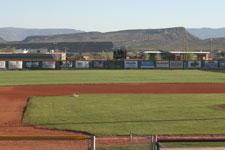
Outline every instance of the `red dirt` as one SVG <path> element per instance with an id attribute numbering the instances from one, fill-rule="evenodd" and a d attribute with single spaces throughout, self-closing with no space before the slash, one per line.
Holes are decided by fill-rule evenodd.
<path id="1" fill-rule="evenodd" d="M 225 109 L 225 104 L 223 105 L 218 105 L 217 108 L 220 108 Z"/>
<path id="2" fill-rule="evenodd" d="M 225 93 L 225 83 L 204 83 L 202 84 L 108 84 L 76 85 L 45 85 L 23 86 L 12 86 L 0 87 L 0 135 L 62 135 L 76 135 L 82 133 L 76 133 L 72 132 L 51 130 L 41 129 L 30 127 L 25 126 L 21 124 L 21 120 L 23 115 L 23 111 L 26 105 L 28 98 L 34 96 L 54 96 L 69 95 L 74 93 L 85 94 L 117 94 L 121 93 L 134 94 L 185 94 L 210 93 Z"/>
<path id="3" fill-rule="evenodd" d="M 17 141 L 0 141 L 0 149 L 3 150 L 87 150 L 88 148 L 88 142 L 78 141 L 58 141 L 50 140 L 48 141 L 44 140 L 36 141 L 26 141 L 21 140 Z"/>

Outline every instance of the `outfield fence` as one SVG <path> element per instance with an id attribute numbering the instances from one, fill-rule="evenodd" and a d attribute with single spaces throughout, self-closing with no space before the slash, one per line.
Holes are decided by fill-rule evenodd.
<path id="1" fill-rule="evenodd" d="M 157 139 L 156 138 L 155 136 L 149 136 L 138 134 L 135 133 L 131 131 L 129 136 L 112 136 L 100 137 L 96 137 L 96 141 L 95 139 L 96 145 L 95 143 L 96 148 L 94 149 L 99 150 L 111 149 L 116 150 L 155 150 L 156 148 L 156 142 L 153 142 Z"/>
<path id="2" fill-rule="evenodd" d="M 145 61 L 139 60 L 111 61 L 104 61 L 95 60 L 91 61 L 0 61 L 0 70 L 65 70 L 86 69 L 225 69 L 225 60 L 223 61 L 202 61 L 198 60 L 194 61 L 190 60 L 191 61 L 170 61 L 166 60 L 160 61 Z"/>
<path id="3" fill-rule="evenodd" d="M 119 150 L 179 150 L 213 150 L 224 150 L 225 148 L 225 136 L 223 135 L 219 136 L 202 135 L 198 136 L 198 135 L 186 135 L 178 136 L 180 135 L 165 136 L 149 135 L 149 136 L 133 133 L 135 132 L 130 132 L 130 136 L 99 137 L 96 138 L 96 150 L 104 150 L 108 149 Z"/>
<path id="4" fill-rule="evenodd" d="M 130 150 L 153 150 L 154 148 L 155 146 L 156 148 L 155 142 L 152 142 L 156 140 L 157 139 L 153 136 L 147 136 L 139 134 L 133 133 L 131 130 L 130 135 Z"/>
<path id="5" fill-rule="evenodd" d="M 198 150 L 207 149 L 225 149 L 225 138 L 223 137 L 199 137 L 196 135 L 197 136 L 189 137 L 190 136 L 184 137 L 175 137 L 159 138 L 157 140 L 157 136 L 156 135 L 156 140 L 154 141 L 154 145 L 156 145 L 155 149 L 153 150 L 166 150 L 181 149 L 179 150 L 185 149 L 183 150 L 188 149 Z M 223 143 L 222 147 L 215 148 L 217 147 L 215 143 Z M 168 143 L 170 144 L 169 149 L 166 145 L 165 147 L 166 142 L 168 145 Z M 195 147 L 195 143 L 201 143 L 197 146 L 199 147 Z M 184 147 L 180 147 L 178 146 L 180 145 L 186 146 Z M 211 145 L 206 143 L 211 143 L 212 147 L 211 147 L 209 146 Z M 176 143 L 175 146 L 173 146 L 173 143 Z M 205 145 L 203 144 L 208 144 L 206 145 L 204 146 Z M 203 146 L 205 147 L 203 149 Z M 179 143 L 183 143 L 181 144 Z"/>

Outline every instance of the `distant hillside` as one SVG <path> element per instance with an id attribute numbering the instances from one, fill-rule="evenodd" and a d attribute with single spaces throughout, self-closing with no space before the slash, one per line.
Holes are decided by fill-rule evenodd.
<path id="1" fill-rule="evenodd" d="M 10 28 L 0 28 L 0 37 L 1 37 L 7 41 L 21 41 L 25 39 L 25 38 L 29 36 L 42 35 L 52 35 L 65 34 L 80 33 L 84 31 L 82 31 L 71 29 L 32 29 L 16 28 L 8 27 Z"/>
<path id="2" fill-rule="evenodd" d="M 187 36 L 188 40 L 195 40 L 199 39 L 195 37 L 186 31 L 185 28 L 180 27 L 178 28 L 157 29 L 135 30 L 128 30 L 113 32 L 102 33 L 100 32 L 90 32 L 75 34 L 64 35 L 48 36 L 32 36 L 27 38 L 22 42 L 52 42 L 56 41 L 61 42 L 69 42 L 98 41 L 110 41 L 117 42 L 138 41 L 142 41 L 163 40 L 183 40 L 184 37 Z"/>
<path id="3" fill-rule="evenodd" d="M 184 40 L 165 41 L 160 41 L 156 40 L 154 41 L 153 41 L 137 43 L 132 44 L 132 45 L 130 48 L 134 50 L 154 50 L 159 49 L 168 51 L 172 51 L 176 50 L 180 51 L 184 50 Z M 210 43 L 209 39 L 205 39 L 207 40 L 196 40 L 188 41 L 188 50 L 192 51 L 195 50 L 210 50 Z M 225 52 L 225 38 L 214 38 L 216 39 L 212 39 L 212 49 L 214 50 L 218 50 L 218 49 Z"/>
<path id="4" fill-rule="evenodd" d="M 6 43 L 6 41 L 2 38 L 0 36 L 0 43 Z"/>
<path id="5" fill-rule="evenodd" d="M 39 43 L 44 42 L 48 43 L 59 42 L 88 42 L 86 41 L 93 42 L 102 42 L 111 41 L 116 45 L 125 45 L 130 49 L 158 49 L 162 48 L 161 42 L 162 43 L 168 43 L 170 44 L 175 42 L 173 41 L 180 41 L 180 43 L 183 43 L 184 37 L 188 37 L 186 38 L 190 41 L 200 40 L 198 38 L 194 36 L 189 33 L 183 27 L 180 27 L 176 28 L 156 29 L 128 30 L 113 32 L 102 33 L 100 32 L 90 32 L 74 34 L 63 35 L 49 36 L 33 36 L 26 38 L 23 42 Z"/>
<path id="6" fill-rule="evenodd" d="M 19 46 L 25 47 L 29 46 L 40 47 L 43 43 L 43 45 L 48 44 L 47 48 L 54 48 L 57 44 L 63 52 L 66 46 L 68 51 L 74 52 L 80 51 L 78 52 L 87 51 L 102 51 L 101 47 L 104 47 L 104 45 L 111 47 L 113 42 L 114 45 L 123 45 L 127 46 L 128 50 L 134 51 L 139 50 L 154 50 L 158 49 L 170 51 L 173 50 L 184 50 L 184 37 L 187 37 L 188 41 L 188 50 L 210 50 L 210 43 L 208 39 L 204 40 L 200 40 L 200 39 L 194 36 L 185 30 L 185 28 L 179 27 L 177 28 L 157 29 L 135 30 L 129 30 L 103 33 L 99 32 L 89 32 L 73 34 L 68 34 L 49 36 L 33 36 L 27 37 L 24 41 L 20 42 L 13 42 L 6 44 L 2 44 L 2 47 L 8 46 L 13 47 L 21 47 Z M 225 38 L 215 38 L 212 42 L 212 49 L 219 49 L 225 52 Z M 67 42 L 76 42 L 82 46 L 71 45 Z M 92 43 L 98 50 L 92 50 Z M 86 47 L 83 50 L 84 45 Z M 91 44 L 86 44 L 90 42 Z M 102 45 L 99 47 L 98 45 Z M 107 48 L 108 50 L 111 48 Z M 37 45 L 34 44 L 37 43 Z"/>
<path id="7" fill-rule="evenodd" d="M 196 48 L 194 49 L 198 48 L 200 50 L 210 50 L 210 40 L 208 39 L 204 39 L 206 40 L 201 40 L 189 42 L 189 47 L 192 48 Z M 212 41 L 212 49 L 215 50 L 219 50 L 217 49 L 224 51 L 225 53 L 225 38 L 213 38 Z"/>
<path id="8" fill-rule="evenodd" d="M 199 37 L 201 39 L 218 38 L 225 37 L 225 28 L 219 28 L 215 29 L 211 28 L 189 28 L 186 30 L 197 37 Z"/>

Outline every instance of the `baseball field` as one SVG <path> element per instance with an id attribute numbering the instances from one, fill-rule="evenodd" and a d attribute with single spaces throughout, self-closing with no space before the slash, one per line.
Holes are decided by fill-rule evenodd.
<path id="1" fill-rule="evenodd" d="M 167 135 L 171 136 L 176 135 L 198 135 L 205 136 L 210 135 L 224 137 L 225 133 L 224 127 L 225 119 L 224 117 L 225 113 L 224 107 L 225 101 L 225 75 L 224 71 L 177 70 L 80 70 L 68 71 L 63 70 L 59 71 L 0 71 L 0 103 L 0 136 L 27 135 L 73 135 L 92 134 L 100 136 L 128 135 L 131 129 L 135 132 L 147 135 L 152 134 Z M 85 147 L 79 146 L 78 150 L 86 149 Z M 75 92 L 78 96 L 73 96 Z M 78 145 L 82 145 L 81 141 Z"/>

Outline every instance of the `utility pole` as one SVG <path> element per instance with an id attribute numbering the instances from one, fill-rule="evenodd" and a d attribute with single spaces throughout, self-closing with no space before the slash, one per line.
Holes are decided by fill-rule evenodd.
<path id="1" fill-rule="evenodd" d="M 187 60 L 187 37 L 184 37 L 184 60 Z"/>
<path id="2" fill-rule="evenodd" d="M 63 47 L 65 48 L 65 53 L 67 53 L 67 47 Z"/>
<path id="3" fill-rule="evenodd" d="M 212 37 L 210 40 L 210 59 L 212 60 L 213 59 L 212 56 Z"/>

